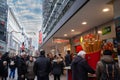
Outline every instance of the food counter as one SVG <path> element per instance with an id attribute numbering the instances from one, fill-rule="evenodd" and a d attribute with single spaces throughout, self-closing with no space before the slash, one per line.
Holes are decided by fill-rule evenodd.
<path id="1" fill-rule="evenodd" d="M 67 71 L 66 80 L 72 80 L 72 71 L 70 66 L 63 68 Z M 88 73 L 88 76 L 89 80 L 96 80 L 96 76 L 97 75 L 93 74 Z"/>

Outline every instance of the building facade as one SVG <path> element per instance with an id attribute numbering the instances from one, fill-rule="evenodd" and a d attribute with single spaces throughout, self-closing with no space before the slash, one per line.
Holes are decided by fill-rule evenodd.
<path id="1" fill-rule="evenodd" d="M 43 41 L 45 41 L 45 39 L 49 36 L 48 33 L 49 35 L 52 31 L 54 27 L 55 29 L 55 27 L 58 23 L 58 21 L 59 23 L 61 19 L 65 17 L 67 18 L 65 15 L 66 13 L 71 7 L 76 0 L 44 0 L 43 3 L 43 24 L 42 29 L 43 37 Z M 71 16 L 70 14 L 69 18 Z"/>
<path id="2" fill-rule="evenodd" d="M 7 14 L 8 10 L 7 1 L 5 0 L 0 0 L 0 51 L 4 53 L 6 51 L 7 37 Z"/>
<path id="3" fill-rule="evenodd" d="M 20 48 L 22 45 L 22 43 L 24 40 L 25 39 L 23 33 L 22 34 L 23 30 L 23 29 L 16 18 L 14 13 L 10 7 L 8 10 L 8 18 L 7 27 L 8 39 L 7 43 L 8 41 L 7 46 L 7 51 L 9 51 L 13 53 L 20 53 L 20 49 L 22 48 Z"/>

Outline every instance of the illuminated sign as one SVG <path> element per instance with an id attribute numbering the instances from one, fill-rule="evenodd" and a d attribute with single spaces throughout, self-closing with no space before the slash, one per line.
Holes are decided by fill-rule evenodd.
<path id="1" fill-rule="evenodd" d="M 63 39 L 57 38 L 53 38 L 53 43 L 68 43 L 70 41 L 67 39 Z"/>
<path id="2" fill-rule="evenodd" d="M 105 35 L 111 32 L 111 26 L 106 26 L 108 27 L 104 27 L 102 30 L 102 35 Z"/>
<path id="3" fill-rule="evenodd" d="M 39 32 L 39 44 L 42 44 L 42 32 Z"/>

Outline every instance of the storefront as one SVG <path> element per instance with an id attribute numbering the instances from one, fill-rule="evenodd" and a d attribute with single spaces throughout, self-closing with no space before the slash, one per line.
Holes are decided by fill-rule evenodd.
<path id="1" fill-rule="evenodd" d="M 113 53 L 112 57 L 113 55 L 114 60 L 120 63 L 119 54 L 120 52 L 119 47 L 120 37 L 119 39 L 120 33 L 119 35 L 120 31 L 120 18 L 118 14 L 119 13 L 120 13 L 119 11 L 116 11 L 117 13 L 115 13 L 115 10 L 117 10 L 119 8 L 115 3 L 117 2 L 120 3 L 120 2 L 117 1 L 112 3 L 114 3 L 114 8 L 113 6 L 114 9 L 116 5 L 117 7 L 117 8 L 112 11 L 114 11 L 113 14 L 114 14 L 113 19 L 108 21 L 109 22 L 101 23 L 100 25 L 96 25 L 96 26 L 86 31 L 79 35 L 75 36 L 72 38 L 72 42 L 71 47 L 72 45 L 72 50 L 74 53 L 78 53 L 81 50 L 85 50 L 87 53 L 86 58 L 89 64 L 94 70 L 96 69 L 96 65 L 102 55 L 102 52 L 105 50 L 111 50 Z M 68 75 L 67 80 L 72 80 L 70 69 L 68 69 Z M 94 78 L 96 76 L 90 76 Z M 117 14 L 117 18 L 115 17 L 116 15 Z M 96 80 L 95 78 L 94 80 Z"/>
<path id="2" fill-rule="evenodd" d="M 74 49 L 74 52 L 77 53 L 81 50 L 85 50 L 89 56 L 90 59 L 90 56 L 94 56 L 92 57 L 98 56 L 95 58 L 97 59 L 96 62 L 95 63 L 91 62 L 88 63 L 92 63 L 94 64 L 93 66 L 94 70 L 96 67 L 95 67 L 97 62 L 100 58 L 100 56 L 101 54 L 97 52 L 103 51 L 102 50 L 106 48 L 104 48 L 105 44 L 111 43 L 110 44 L 112 45 L 110 46 L 106 46 L 107 49 L 110 49 L 114 51 L 114 55 L 115 59 L 117 58 L 116 53 L 117 53 L 116 50 L 117 52 L 116 42 L 115 25 L 114 21 L 111 21 L 102 25 L 91 29 L 85 32 L 84 33 L 77 36 L 73 39 L 73 45 L 71 46 L 75 47 L 71 49 Z M 95 61 L 95 59 L 93 60 L 91 61 Z M 94 54 L 97 53 L 99 54 Z M 89 59 L 88 61 L 90 61 Z M 93 54 L 95 55 L 92 55 Z"/>
<path id="3" fill-rule="evenodd" d="M 72 53 L 77 53 L 81 50 L 84 49 L 87 53 L 88 57 L 86 58 L 93 69 L 96 69 L 96 63 L 99 61 L 102 54 L 103 53 L 101 53 L 103 49 L 110 49 L 114 51 L 114 59 L 119 60 L 117 57 L 118 57 L 117 50 L 117 46 L 118 48 L 117 42 L 119 39 L 119 19 L 117 22 L 117 33 L 118 35 L 116 37 L 116 20 L 120 15 L 120 11 L 118 11 L 119 7 L 118 2 L 120 5 L 120 1 L 118 0 L 110 1 L 112 0 L 107 0 L 103 1 L 99 0 L 90 0 L 90 1 L 77 11 L 64 25 L 61 26 L 63 27 L 59 29 L 48 41 L 43 48 L 44 48 L 47 50 L 49 50 L 45 48 L 52 42 L 52 38 L 55 37 L 65 38 L 69 39 L 70 49 Z M 68 75 L 67 79 L 70 80 L 71 80 L 71 75 Z M 65 45 L 61 45 L 63 46 L 58 47 L 58 49 L 65 47 Z M 53 43 L 52 46 L 54 46 Z M 106 47 L 103 46 L 107 45 L 106 46 Z M 91 58 L 94 57 L 96 58 Z M 70 69 L 69 67 L 68 69 Z M 64 49 L 63 50 L 64 52 Z M 91 64 L 92 63 L 94 64 Z"/>

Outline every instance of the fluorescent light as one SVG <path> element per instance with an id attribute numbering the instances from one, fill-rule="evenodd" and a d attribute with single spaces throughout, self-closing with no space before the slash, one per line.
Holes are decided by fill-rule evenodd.
<path id="1" fill-rule="evenodd" d="M 74 32 L 76 30 L 72 29 L 71 32 Z"/>
<path id="2" fill-rule="evenodd" d="M 101 11 L 106 12 L 107 12 L 111 9 L 108 8 L 105 8 Z"/>
<path id="3" fill-rule="evenodd" d="M 64 36 L 67 36 L 67 34 L 64 34 Z"/>
<path id="4" fill-rule="evenodd" d="M 86 25 L 88 23 L 86 22 L 82 22 L 83 25 Z"/>

